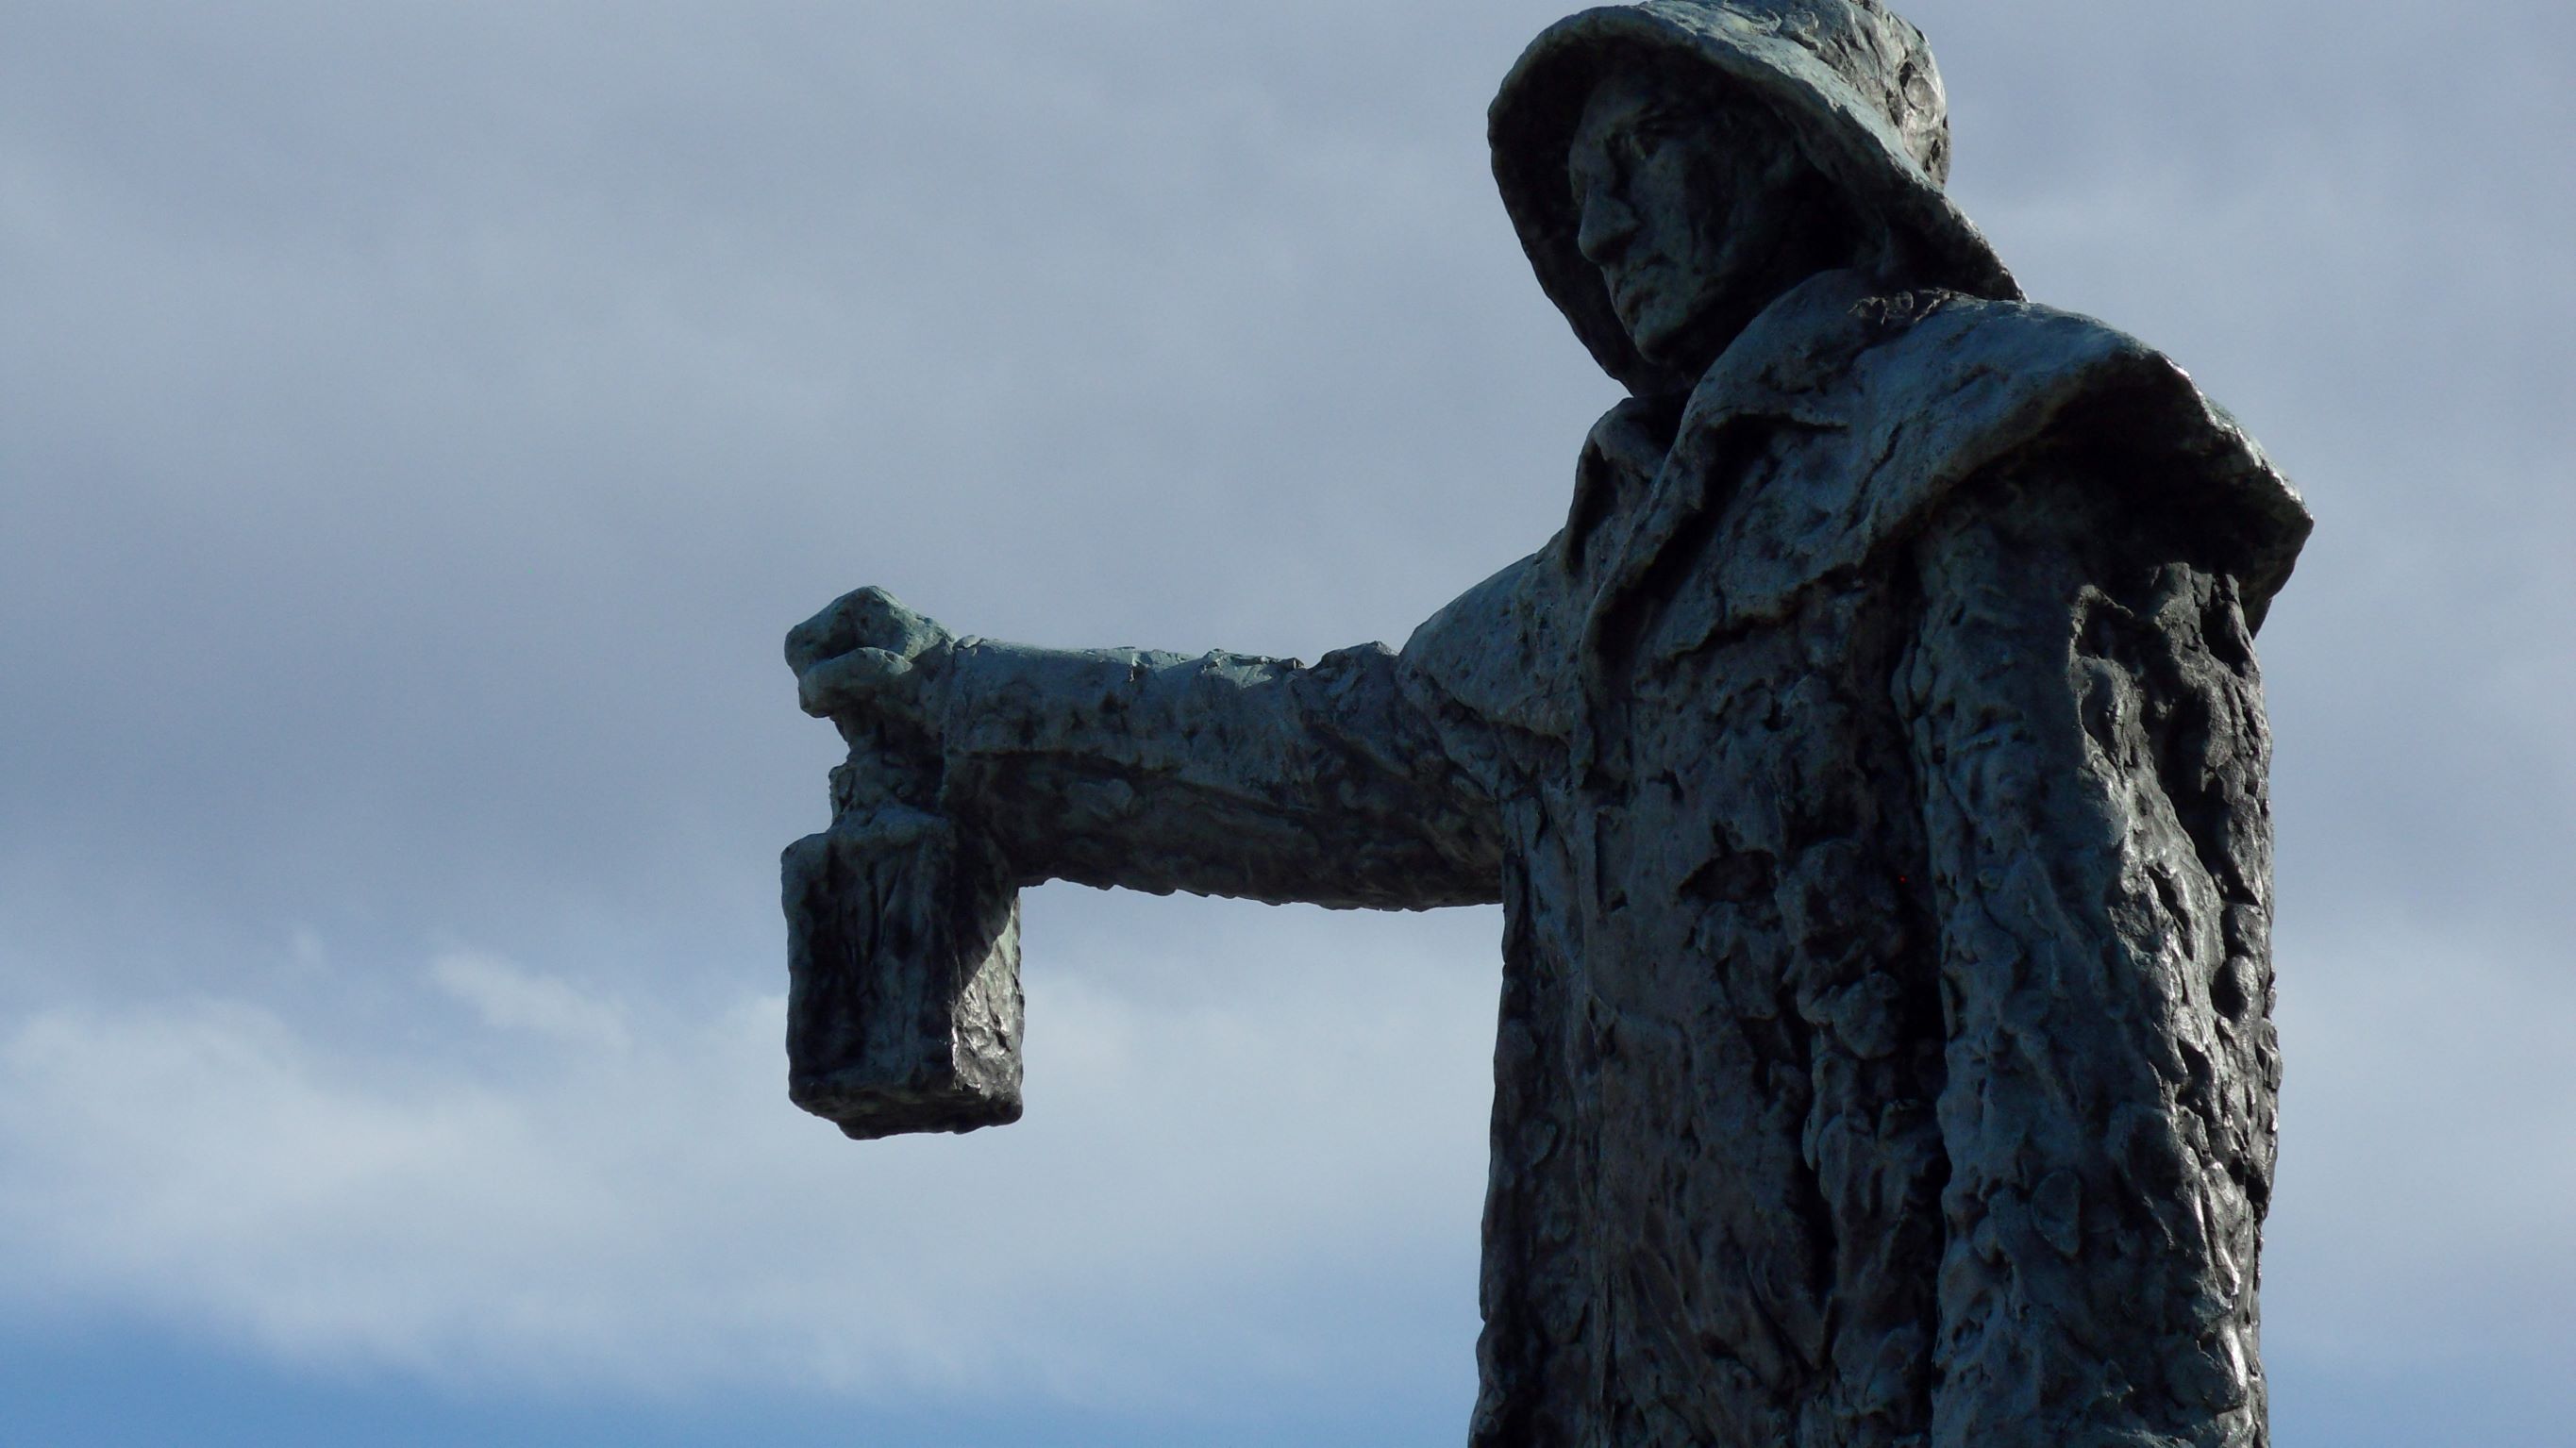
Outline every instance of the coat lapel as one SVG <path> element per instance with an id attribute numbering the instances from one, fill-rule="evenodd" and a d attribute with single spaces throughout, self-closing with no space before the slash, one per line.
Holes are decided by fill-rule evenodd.
<path id="1" fill-rule="evenodd" d="M 1859 273 L 1835 270 L 1810 278 L 1768 306 L 1711 366 L 1684 405 L 1677 434 L 1642 498 L 1628 502 L 1638 512 L 1630 525 L 1601 517 L 1600 485 L 1579 476 L 1575 512 L 1567 532 L 1569 565 L 1580 570 L 1587 536 L 1607 544 L 1586 612 L 1578 658 L 1585 707 L 1578 716 L 1573 744 L 1577 777 L 1591 787 L 1616 789 L 1627 777 L 1625 706 L 1637 642 L 1680 581 L 1670 575 L 1688 566 L 1753 463 L 1781 427 L 1847 432 L 1855 398 L 1833 384 L 1868 337 L 1855 311 L 1870 291 Z"/>

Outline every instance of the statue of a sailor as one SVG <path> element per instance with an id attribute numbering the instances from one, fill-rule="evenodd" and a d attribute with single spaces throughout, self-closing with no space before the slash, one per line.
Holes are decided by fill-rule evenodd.
<path id="1" fill-rule="evenodd" d="M 2252 636 L 2310 527 L 2298 499 L 2244 433 L 2169 360 L 2096 321 L 2031 305 L 1942 187 L 1949 157 L 1943 91 L 1921 34 L 1872 0 L 1656 0 L 1578 13 L 1543 32 L 1508 74 L 1489 115 L 1496 178 L 1537 277 L 1595 358 L 1631 392 L 1590 431 L 1563 531 L 1425 622 L 1401 651 L 1366 644 L 1316 661 L 1033 648 L 955 636 L 872 589 L 846 596 L 790 635 L 803 705 L 850 738 L 832 829 L 789 850 L 792 1092 L 854 1135 L 975 1127 L 1018 1114 L 1017 888 L 1048 880 L 1378 909 L 1501 901 L 1507 919 L 1483 1274 L 1477 1448 L 1971 1448 L 2263 1444 L 2256 1260 L 2276 1141 L 2266 734 Z"/>

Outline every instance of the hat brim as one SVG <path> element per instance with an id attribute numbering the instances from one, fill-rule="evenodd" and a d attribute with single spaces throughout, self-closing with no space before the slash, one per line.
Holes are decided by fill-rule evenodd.
<path id="1" fill-rule="evenodd" d="M 1684 391 L 1698 381 L 1645 359 L 1619 322 L 1600 271 L 1576 249 L 1577 216 L 1565 165 L 1571 141 L 1595 84 L 1615 68 L 1663 56 L 1698 63 L 1715 82 L 1766 100 L 1791 123 L 1811 161 L 1865 212 L 1885 220 L 1906 247 L 1907 281 L 2002 300 L 2019 300 L 2020 290 L 1983 235 L 1909 155 L 1888 120 L 1843 77 L 1796 41 L 1734 10 L 1713 6 L 1656 4 L 1651 3 L 1584 10 L 1551 26 L 1531 43 L 1506 77 L 1488 113 L 1493 169 L 1506 207 L 1541 284 L 1604 370 L 1640 396 Z"/>

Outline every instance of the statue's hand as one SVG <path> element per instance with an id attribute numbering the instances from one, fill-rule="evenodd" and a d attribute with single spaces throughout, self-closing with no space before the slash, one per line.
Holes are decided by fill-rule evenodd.
<path id="1" fill-rule="evenodd" d="M 934 736 L 954 636 L 939 624 L 904 607 L 881 588 L 869 587 L 848 593 L 787 634 L 785 658 L 798 677 L 800 708 L 817 717 L 859 717 L 898 723 Z"/>

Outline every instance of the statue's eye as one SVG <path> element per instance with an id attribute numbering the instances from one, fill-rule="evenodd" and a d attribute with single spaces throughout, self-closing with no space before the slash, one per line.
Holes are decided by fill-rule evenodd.
<path id="1" fill-rule="evenodd" d="M 1667 114 L 1653 114 L 1641 118 L 1628 130 L 1623 139 L 1626 152 L 1634 160 L 1643 161 L 1689 139 L 1689 127 L 1678 117 Z"/>
<path id="2" fill-rule="evenodd" d="M 1574 199 L 1578 208 L 1600 183 L 1604 163 L 1596 157 L 1578 154 L 1569 166 L 1568 177 Z"/>

